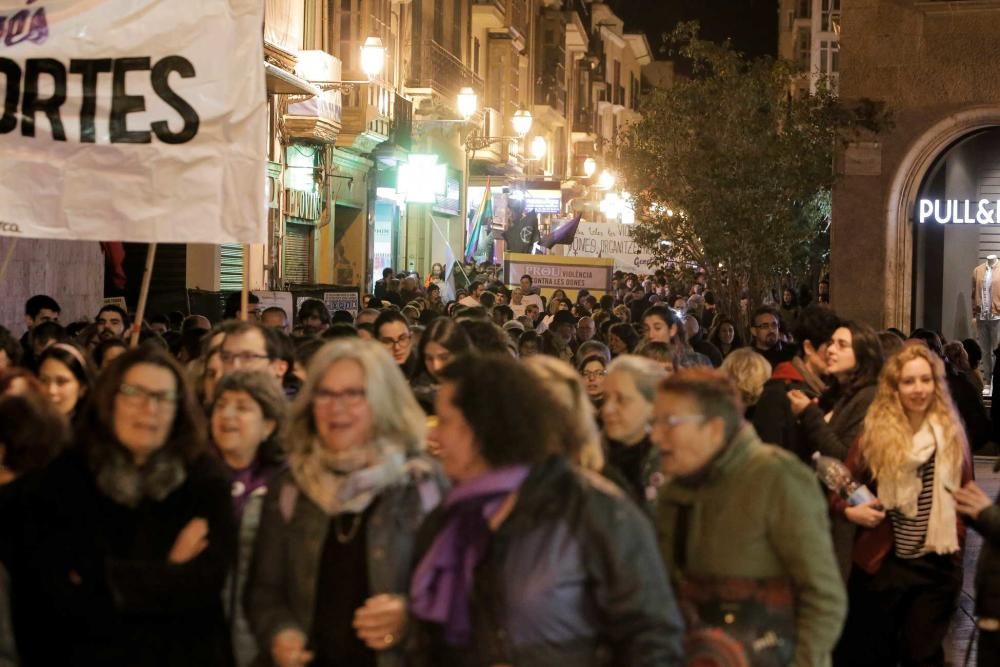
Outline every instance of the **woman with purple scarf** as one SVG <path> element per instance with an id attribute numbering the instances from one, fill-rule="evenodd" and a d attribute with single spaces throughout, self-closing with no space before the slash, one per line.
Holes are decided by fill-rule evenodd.
<path id="1" fill-rule="evenodd" d="M 263 501 L 271 480 L 283 467 L 284 456 L 280 445 L 288 410 L 287 400 L 281 387 L 272 374 L 261 371 L 237 370 L 221 378 L 210 409 L 212 442 L 232 477 L 232 495 L 239 532 L 237 559 L 228 579 L 224 594 L 227 615 L 230 622 L 237 667 L 247 667 L 253 663 L 257 653 L 257 647 L 241 603 L 260 520 Z"/>
<path id="2" fill-rule="evenodd" d="M 442 505 L 429 516 L 417 537 L 417 563 L 410 585 L 410 665 L 460 667 L 506 665 L 526 667 L 627 665 L 631 667 L 681 665 L 681 626 L 679 613 L 660 560 L 652 528 L 640 512 L 613 484 L 569 464 L 567 455 L 580 447 L 567 434 L 578 433 L 574 418 L 518 361 L 500 356 L 464 356 L 443 370 L 436 402 L 438 424 L 429 438 L 437 442 L 444 471 L 455 485 Z"/>
<path id="3" fill-rule="evenodd" d="M 319 350 L 310 362 L 307 379 L 294 404 L 286 445 L 289 466 L 272 481 L 264 505 L 245 598 L 245 608 L 260 649 L 257 664 L 290 667 L 392 667 L 401 666 L 408 623 L 406 592 L 417 528 L 442 497 L 443 483 L 436 464 L 422 454 L 426 420 L 397 364 L 383 345 L 355 338 L 334 340 Z"/>

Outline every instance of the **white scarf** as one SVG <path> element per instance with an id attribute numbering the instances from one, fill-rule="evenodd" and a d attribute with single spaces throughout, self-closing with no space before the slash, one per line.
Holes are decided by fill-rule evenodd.
<path id="1" fill-rule="evenodd" d="M 952 495 L 945 490 L 945 486 L 956 488 L 960 487 L 961 473 L 960 465 L 948 465 L 941 451 L 941 443 L 944 443 L 943 428 L 937 420 L 931 417 L 925 420 L 919 431 L 913 436 L 912 447 L 902 470 L 892 477 L 878 480 L 878 498 L 887 509 L 894 509 L 911 519 L 917 515 L 919 497 L 922 487 L 919 469 L 936 452 L 931 507 L 924 547 L 925 553 L 950 554 L 959 551 L 956 504 Z"/>
<path id="2" fill-rule="evenodd" d="M 301 489 L 327 514 L 332 516 L 342 512 L 362 513 L 381 491 L 403 479 L 407 472 L 405 454 L 383 442 L 372 442 L 361 448 L 339 453 L 327 452 L 317 440 L 306 452 L 292 454 L 289 458 L 289 470 Z"/>

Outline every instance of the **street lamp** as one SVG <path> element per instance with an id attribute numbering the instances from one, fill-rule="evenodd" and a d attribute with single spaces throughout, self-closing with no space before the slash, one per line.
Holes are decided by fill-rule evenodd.
<path id="1" fill-rule="evenodd" d="M 361 48 L 361 59 L 362 69 L 369 79 L 373 79 L 381 73 L 385 64 L 385 56 L 386 50 L 380 37 L 370 36 L 365 41 Z"/>
<path id="2" fill-rule="evenodd" d="M 535 160 L 542 160 L 545 156 L 547 152 L 547 142 L 543 136 L 536 136 L 531 143 L 531 153 Z"/>
<path id="3" fill-rule="evenodd" d="M 604 190 L 609 190 L 614 186 L 616 179 L 614 174 L 608 170 L 604 170 L 598 178 L 597 187 Z"/>
<path id="4" fill-rule="evenodd" d="M 520 137 L 525 137 L 530 131 L 533 123 L 533 119 L 530 111 L 524 110 L 519 110 L 513 115 L 512 123 L 516 134 Z"/>
<path id="5" fill-rule="evenodd" d="M 478 107 L 478 98 L 472 87 L 463 87 L 460 91 L 457 97 L 457 104 L 459 112 L 467 122 L 476 112 Z"/>
<path id="6" fill-rule="evenodd" d="M 584 173 L 587 178 L 592 177 L 596 171 L 597 167 L 597 163 L 595 159 L 589 156 L 584 162 L 583 167 Z"/>

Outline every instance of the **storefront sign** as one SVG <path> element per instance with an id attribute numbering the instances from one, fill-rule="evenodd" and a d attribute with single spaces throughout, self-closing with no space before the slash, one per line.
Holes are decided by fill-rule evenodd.
<path id="1" fill-rule="evenodd" d="M 955 200 L 921 199 L 918 203 L 918 219 L 919 223 L 935 222 L 939 224 L 1000 224 L 1000 200 Z"/>
<path id="2" fill-rule="evenodd" d="M 0 95 L 7 102 L 0 110 L 0 234 L 40 238 L 145 242 L 250 243 L 266 241 L 265 178 L 266 104 L 261 33 L 264 5 L 258 0 L 228 0 L 223 4 L 196 0 L 87 0 L 0 0 Z"/>
<path id="3" fill-rule="evenodd" d="M 652 272 L 654 257 L 648 250 L 639 246 L 628 233 L 632 226 L 620 223 L 581 222 L 573 243 L 567 251 L 567 255 L 582 257 L 606 257 L 614 259 L 614 269 L 632 273 Z"/>
<path id="4" fill-rule="evenodd" d="M 613 261 L 609 259 L 594 259 L 512 253 L 507 253 L 504 259 L 504 275 L 508 284 L 517 285 L 523 275 L 531 275 L 535 288 L 546 289 L 560 288 L 570 290 L 584 289 L 602 291 L 610 290 L 613 271 Z"/>

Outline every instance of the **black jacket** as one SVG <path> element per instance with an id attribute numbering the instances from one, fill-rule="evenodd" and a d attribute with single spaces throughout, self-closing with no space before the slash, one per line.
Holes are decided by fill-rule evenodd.
<path id="1" fill-rule="evenodd" d="M 871 384 L 860 389 L 849 397 L 837 399 L 832 408 L 833 414 L 829 423 L 825 421 L 823 411 L 815 405 L 809 406 L 799 417 L 802 436 L 801 445 L 808 454 L 816 451 L 842 461 L 846 459 L 851 446 L 862 431 L 866 414 L 876 394 L 877 384 Z M 857 527 L 840 514 L 834 514 L 830 520 L 835 552 L 842 575 L 846 581 L 851 569 L 852 553 Z"/>
<path id="2" fill-rule="evenodd" d="M 82 454 L 74 450 L 64 454 L 49 466 L 32 503 L 32 520 L 37 527 L 30 546 L 34 559 L 30 572 L 19 572 L 27 599 L 15 595 L 12 606 L 22 666 L 97 665 L 104 667 L 186 667 L 196 665 L 231 665 L 233 660 L 228 629 L 223 610 L 222 591 L 227 572 L 236 555 L 236 528 L 228 477 L 219 462 L 207 455 L 187 468 L 186 480 L 162 501 L 142 500 L 134 509 L 116 503 L 98 489 L 93 474 Z M 193 517 L 205 518 L 209 525 L 208 547 L 186 564 L 172 564 L 166 559 L 179 532 Z M 42 614 L 41 618 L 21 618 L 28 626 L 18 622 L 19 613 Z M 34 631 L 20 633 L 25 626 Z"/>
<path id="3" fill-rule="evenodd" d="M 708 341 L 702 332 L 698 332 L 700 333 L 688 342 L 694 351 L 703 355 L 709 358 L 714 368 L 719 368 L 723 360 L 723 356 L 720 350 L 712 343 Z"/>
<path id="4" fill-rule="evenodd" d="M 787 395 L 788 391 L 799 390 L 813 398 L 818 398 L 817 391 L 807 380 L 802 369 L 802 362 L 794 360 L 780 364 L 773 370 L 772 377 L 765 383 L 762 394 L 754 408 L 752 418 L 748 417 L 763 442 L 776 445 L 794 453 L 802 460 L 808 463 L 812 453 L 806 445 L 800 433 L 800 428 L 791 408 Z"/>
<path id="5" fill-rule="evenodd" d="M 452 648 L 444 642 L 440 625 L 413 620 L 410 667 L 517 665 L 521 667 L 586 667 L 609 664 L 633 667 L 681 665 L 682 622 L 660 558 L 651 525 L 611 483 L 598 476 L 573 469 L 562 459 L 554 458 L 535 468 L 521 486 L 514 510 L 493 535 L 484 561 L 476 568 L 472 596 L 473 640 L 467 649 Z M 427 518 L 418 535 L 416 549 L 418 563 L 448 519 L 446 510 L 440 507 Z"/>
<path id="6" fill-rule="evenodd" d="M 1000 619 L 1000 504 L 996 504 L 981 512 L 977 520 L 969 522 L 972 527 L 983 536 L 983 543 L 978 562 L 975 581 L 976 601 L 976 613 L 978 617 Z"/>
<path id="7" fill-rule="evenodd" d="M 964 424 L 967 438 L 971 451 L 977 451 L 985 446 L 992 439 L 992 430 L 983 400 L 981 391 L 977 389 L 967 374 L 954 368 L 949 364 L 947 370 L 947 382 L 949 390 Z"/>

